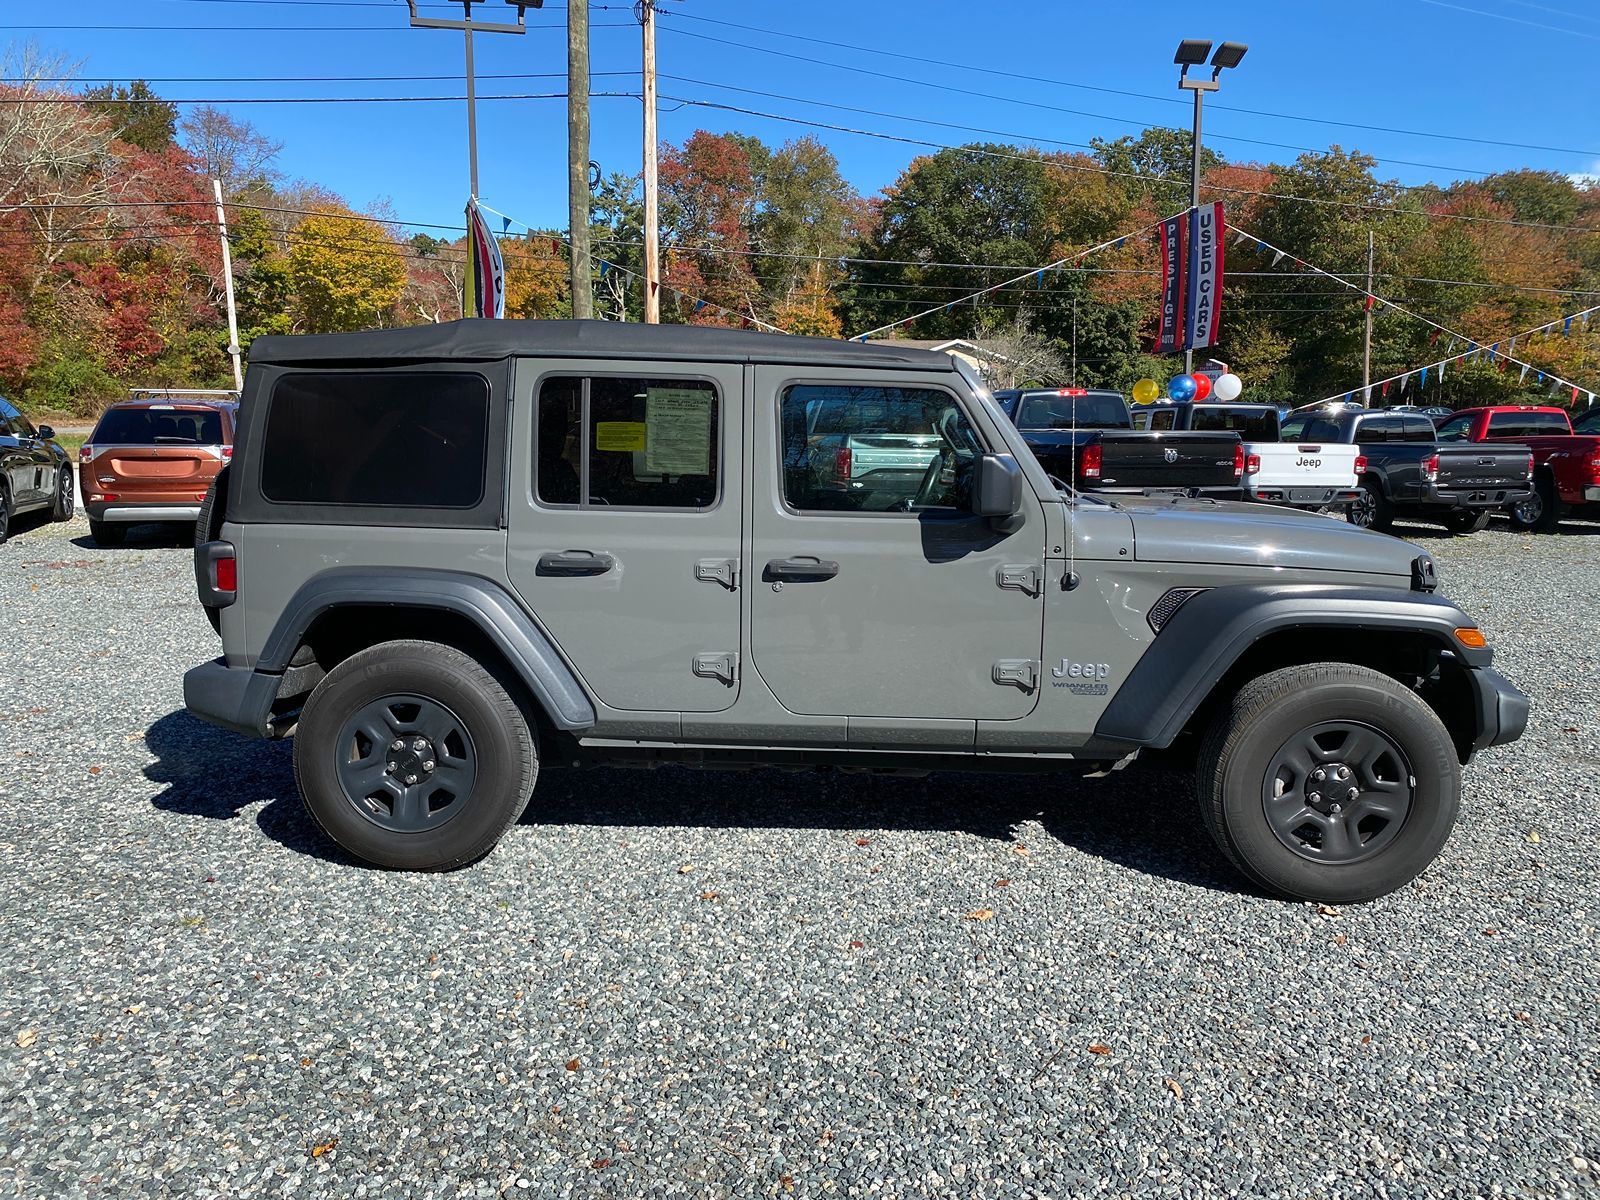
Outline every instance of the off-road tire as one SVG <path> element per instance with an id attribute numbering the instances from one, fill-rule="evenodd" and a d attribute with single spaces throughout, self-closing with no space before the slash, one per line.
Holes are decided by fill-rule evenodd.
<path id="1" fill-rule="evenodd" d="M 1564 510 L 1552 478 L 1546 473 L 1535 479 L 1534 496 L 1522 504 L 1508 506 L 1507 510 L 1512 526 L 1522 532 L 1552 533 L 1558 530 Z"/>
<path id="2" fill-rule="evenodd" d="M 126 538 L 128 525 L 110 522 L 97 521 L 91 518 L 89 524 L 91 538 L 99 545 L 111 547 L 122 545 Z"/>
<path id="3" fill-rule="evenodd" d="M 1455 535 L 1464 535 L 1479 532 L 1488 526 L 1492 515 L 1492 510 L 1459 510 L 1446 515 L 1441 522 L 1446 530 Z"/>
<path id="4" fill-rule="evenodd" d="M 1346 518 L 1350 523 L 1359 527 L 1381 532 L 1388 532 L 1393 522 L 1393 507 L 1377 482 L 1371 478 L 1361 479 L 1358 486 L 1364 495 L 1347 505 Z"/>
<path id="5" fill-rule="evenodd" d="M 1215 718 L 1202 745 L 1196 769 L 1196 788 L 1202 820 L 1225 856 L 1258 886 L 1280 896 L 1332 904 L 1363 902 L 1388 894 L 1412 880 L 1433 861 L 1448 840 L 1459 806 L 1459 764 L 1451 736 L 1429 705 L 1400 683 L 1374 670 L 1340 662 L 1281 668 L 1246 683 Z M 1344 863 L 1315 862 L 1289 848 L 1272 826 L 1265 810 L 1269 768 L 1291 741 L 1326 723 L 1348 723 L 1371 729 L 1398 746 L 1410 766 L 1409 811 L 1391 839 L 1367 857 Z"/>
<path id="6" fill-rule="evenodd" d="M 424 871 L 444 871 L 476 861 L 488 853 L 527 807 L 537 775 L 537 753 L 529 721 L 504 684 L 474 658 L 452 647 L 428 641 L 404 640 L 381 643 L 358 653 L 338 665 L 319 683 L 304 706 L 294 738 L 294 772 L 301 796 L 310 814 L 324 832 L 352 855 L 383 868 Z M 448 710 L 470 736 L 476 778 L 459 811 L 439 826 L 409 833 L 380 826 L 348 795 L 340 775 L 341 731 L 365 708 L 393 696 L 417 697 Z"/>
<path id="7" fill-rule="evenodd" d="M 59 469 L 50 518 L 56 523 L 70 521 L 75 514 L 76 505 L 72 470 L 70 466 L 64 466 Z"/>
<path id="8" fill-rule="evenodd" d="M 224 465 L 209 487 L 200 509 L 194 528 L 194 544 L 196 549 L 206 543 L 220 538 L 222 525 L 225 519 L 227 495 L 225 489 L 230 466 Z M 214 631 L 220 635 L 221 618 L 219 609 L 204 607 L 205 614 Z"/>

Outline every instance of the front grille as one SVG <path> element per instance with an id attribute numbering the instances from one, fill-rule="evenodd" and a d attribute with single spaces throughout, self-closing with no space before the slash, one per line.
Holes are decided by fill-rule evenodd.
<path id="1" fill-rule="evenodd" d="M 1209 589 L 1203 588 L 1173 588 L 1164 593 L 1148 613 L 1147 620 L 1153 631 L 1159 633 L 1166 622 L 1192 597 Z"/>

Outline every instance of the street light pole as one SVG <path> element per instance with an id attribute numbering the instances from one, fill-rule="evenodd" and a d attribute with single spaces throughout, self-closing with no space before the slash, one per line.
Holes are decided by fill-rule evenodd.
<path id="1" fill-rule="evenodd" d="M 460 30 L 464 31 L 470 190 L 472 199 L 478 198 L 478 168 L 475 101 L 474 31 L 517 34 L 525 34 L 525 7 L 541 8 L 544 0 L 505 0 L 516 8 L 516 23 L 474 22 L 472 15 L 472 5 L 486 0 L 457 0 L 464 8 L 464 20 L 457 21 L 421 16 L 417 10 L 418 0 L 407 0 L 411 27 Z"/>
<path id="2" fill-rule="evenodd" d="M 637 11 L 642 33 L 643 163 L 643 246 L 645 275 L 644 322 L 654 324 L 660 321 L 659 213 L 655 0 L 638 0 Z"/>
<path id="3" fill-rule="evenodd" d="M 1178 89 L 1192 91 L 1193 105 L 1190 210 L 1198 208 L 1200 199 L 1203 100 L 1205 93 L 1218 90 L 1221 70 L 1238 66 L 1248 48 L 1244 43 L 1224 42 L 1211 54 L 1212 42 L 1202 39 L 1183 39 L 1173 61 L 1181 67 Z M 1189 67 L 1204 64 L 1209 54 L 1213 70 L 1209 80 L 1189 77 Z M 1185 350 L 1185 374 L 1192 374 L 1193 352 L 1192 348 Z"/>

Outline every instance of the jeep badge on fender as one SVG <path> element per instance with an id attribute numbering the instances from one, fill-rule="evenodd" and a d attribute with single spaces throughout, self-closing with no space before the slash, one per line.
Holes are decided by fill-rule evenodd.
<path id="1" fill-rule="evenodd" d="M 293 737 L 294 780 L 316 824 L 351 855 L 390 868 L 437 871 L 475 863 L 541 803 L 543 771 L 588 764 L 822 767 L 923 772 L 987 767 L 1099 774 L 1152 748 L 1191 760 L 1201 817 L 1222 852 L 1257 885 L 1285 896 L 1337 904 L 1380 897 L 1421 873 L 1446 844 L 1459 805 L 1459 770 L 1476 752 L 1521 736 L 1528 701 L 1494 670 L 1484 638 L 1460 609 L 1414 580 L 1415 547 L 1288 507 L 1259 509 L 1179 496 L 1085 497 L 1046 472 L 1020 428 L 1101 400 L 1107 423 L 1128 420 L 1121 397 L 1066 389 L 1024 393 L 1012 420 L 962 359 L 914 348 L 692 326 L 586 321 L 466 321 L 359 333 L 255 339 L 231 459 L 201 508 L 194 563 L 199 597 L 220 634 L 222 655 L 183 677 L 191 713 L 248 737 Z M 1153 451 L 1120 423 L 1076 454 L 1080 478 Z M 1248 460 L 1237 434 L 1176 433 L 1201 479 L 1216 452 L 1234 455 L 1225 485 L 1236 490 Z"/>

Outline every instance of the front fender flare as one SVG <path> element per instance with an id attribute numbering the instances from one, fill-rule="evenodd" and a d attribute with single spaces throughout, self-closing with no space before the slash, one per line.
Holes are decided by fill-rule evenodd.
<path id="1" fill-rule="evenodd" d="M 1493 658 L 1489 648 L 1467 648 L 1454 638 L 1454 629 L 1474 627 L 1471 619 L 1454 604 L 1432 594 L 1371 587 L 1310 584 L 1248 584 L 1213 588 L 1188 600 L 1166 623 L 1112 699 L 1096 725 L 1096 736 L 1141 746 L 1165 748 L 1171 745 L 1204 699 L 1249 648 L 1265 636 L 1288 629 L 1305 629 L 1313 639 L 1318 628 L 1411 633 L 1457 655 L 1468 667 L 1485 668 Z"/>

